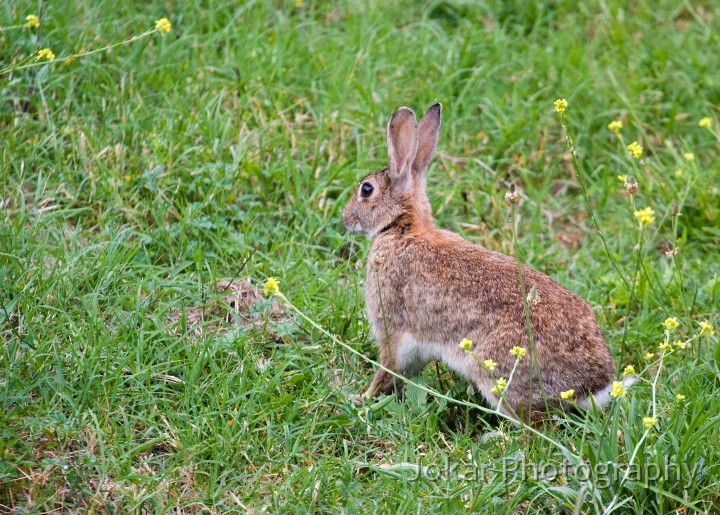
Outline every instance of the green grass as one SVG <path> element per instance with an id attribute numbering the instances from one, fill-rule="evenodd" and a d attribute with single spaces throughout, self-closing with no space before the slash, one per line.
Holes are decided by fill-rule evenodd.
<path id="1" fill-rule="evenodd" d="M 0 511 L 199 511 L 416 512 L 420 511 L 555 512 L 716 512 L 720 503 L 720 349 L 717 335 L 705 336 L 659 361 L 663 320 L 674 315 L 681 323 L 673 339 L 697 335 L 700 320 L 720 325 L 720 137 L 718 133 L 720 8 L 713 2 L 472 2 L 441 0 L 424 5 L 414 2 L 174 2 L 166 4 L 77 0 L 69 5 L 44 1 L 40 29 L 0 31 L 0 69 L 8 68 L 48 46 L 57 56 L 57 62 L 0 75 L 0 223 Z M 283 295 L 309 319 L 367 357 L 377 357 L 364 314 L 361 269 L 369 241 L 345 233 L 339 212 L 360 178 L 386 163 L 384 127 L 393 109 L 404 104 L 420 112 L 437 100 L 445 106 L 439 148 L 429 174 L 429 196 L 439 224 L 487 247 L 516 255 L 584 297 L 593 305 L 621 370 L 627 363 L 642 371 L 639 384 L 602 414 L 561 414 L 538 435 L 479 409 L 410 387 L 402 405 L 389 396 L 357 408 L 351 398 L 369 383 L 375 368 L 278 300 L 264 299 L 238 313 L 212 285 L 226 278 L 260 287 L 267 276 L 279 277 Z M 591 221 L 553 100 L 568 99 L 567 121 L 592 210 L 625 282 L 613 265 Z M 458 401 L 481 401 L 444 368 L 428 367 L 418 383 Z M 63 57 L 117 43 L 148 30 L 163 15 L 171 19 L 173 30 L 67 63 Z M 23 1 L 2 4 L 0 26 L 18 25 L 39 6 Z M 520 206 L 516 247 L 510 210 L 502 199 L 511 181 L 528 197 Z M 641 236 L 632 210 L 652 206 L 656 219 Z M 640 190 L 633 207 L 618 175 L 636 175 Z M 637 139 L 645 148 L 642 163 L 628 156 L 623 146 Z M 624 121 L 623 144 L 606 127 L 615 118 Z M 680 247 L 675 260 L 660 251 L 667 239 Z M 641 422 L 657 408 L 658 425 L 647 431 Z M 705 115 L 714 121 L 710 130 L 697 126 Z M 670 216 L 674 200 L 680 201 L 681 217 Z M 410 464 L 423 465 L 419 480 Z"/>

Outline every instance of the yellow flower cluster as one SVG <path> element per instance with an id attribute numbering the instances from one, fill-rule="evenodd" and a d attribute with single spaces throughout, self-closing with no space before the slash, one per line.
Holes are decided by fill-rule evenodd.
<path id="1" fill-rule="evenodd" d="M 279 280 L 273 277 L 269 277 L 266 281 L 264 285 L 264 292 L 265 296 L 269 296 L 276 293 L 279 293 Z"/>
<path id="2" fill-rule="evenodd" d="M 683 154 L 684 159 L 688 161 L 692 161 L 696 158 L 695 157 L 694 153 L 690 152 L 687 152 Z"/>
<path id="3" fill-rule="evenodd" d="M 517 346 L 514 346 L 510 351 L 510 355 L 514 356 L 518 358 L 518 360 L 522 358 L 526 355 L 526 348 L 521 347 Z"/>
<path id="4" fill-rule="evenodd" d="M 632 376 L 636 375 L 636 372 L 633 365 L 627 365 L 623 371 L 623 375 L 626 376 Z"/>
<path id="5" fill-rule="evenodd" d="M 611 122 L 610 122 L 607 127 L 608 129 L 618 135 L 623 128 L 623 122 L 619 120 L 615 120 Z"/>
<path id="6" fill-rule="evenodd" d="M 567 100 L 563 99 L 557 99 L 554 103 L 554 108 L 556 112 L 560 113 L 564 113 L 568 105 L 568 104 Z"/>
<path id="7" fill-rule="evenodd" d="M 460 342 L 458 346 L 463 350 L 466 351 L 470 351 L 472 348 L 472 341 L 466 338 L 463 338 Z"/>
<path id="8" fill-rule="evenodd" d="M 654 417 L 643 417 L 643 424 L 646 429 L 650 429 L 652 427 L 657 424 L 657 419 Z"/>
<path id="9" fill-rule="evenodd" d="M 710 323 L 706 321 L 701 321 L 703 322 L 699 322 L 700 328 L 700 336 L 711 335 L 715 334 L 714 333 L 714 327 Z"/>
<path id="10" fill-rule="evenodd" d="M 654 211 L 651 207 L 646 207 L 646 208 L 639 210 L 634 211 L 634 215 L 637 219 L 641 225 L 648 225 L 652 224 L 655 220 L 654 215 Z"/>
<path id="11" fill-rule="evenodd" d="M 44 58 L 48 60 L 48 61 L 52 61 L 55 59 L 55 55 L 49 48 L 45 48 L 38 51 L 34 61 L 38 62 Z"/>
<path id="12" fill-rule="evenodd" d="M 703 117 L 703 118 L 699 120 L 698 125 L 699 127 L 709 129 L 712 127 L 712 121 L 710 117 Z"/>
<path id="13" fill-rule="evenodd" d="M 39 16 L 34 15 L 30 15 L 26 16 L 26 21 L 27 21 L 24 26 L 28 29 L 32 29 L 36 28 L 40 26 L 40 21 L 38 17 Z"/>
<path id="14" fill-rule="evenodd" d="M 642 156 L 644 148 L 636 141 L 634 141 L 627 146 L 627 149 L 631 155 L 635 158 L 639 159 Z"/>
<path id="15" fill-rule="evenodd" d="M 658 348 L 662 352 L 669 352 L 673 350 L 673 346 L 670 343 L 666 342 L 661 342 Z"/>
<path id="16" fill-rule="evenodd" d="M 687 341 L 683 341 L 679 339 L 674 342 L 675 347 L 676 347 L 681 350 L 685 350 L 688 345 L 688 343 Z"/>
<path id="17" fill-rule="evenodd" d="M 662 324 L 669 332 L 675 329 L 680 325 L 675 317 L 669 317 Z"/>
<path id="18" fill-rule="evenodd" d="M 676 400 L 679 401 L 684 401 L 686 397 L 684 396 L 686 395 L 681 394 L 677 393 L 679 394 L 676 394 Z"/>
<path id="19" fill-rule="evenodd" d="M 562 391 L 560 394 L 561 399 L 565 400 L 569 400 L 573 398 L 574 396 L 575 391 L 574 389 L 570 389 L 566 391 Z"/>
<path id="20" fill-rule="evenodd" d="M 165 35 L 171 31 L 172 26 L 168 18 L 162 18 L 155 21 L 155 28 L 161 35 Z"/>
<path id="21" fill-rule="evenodd" d="M 497 395 L 499 395 L 503 393 L 507 387 L 507 383 L 506 378 L 502 377 L 497 380 L 496 386 L 491 389 L 491 392 Z"/>
<path id="22" fill-rule="evenodd" d="M 483 361 L 483 365 L 488 371 L 493 372 L 497 365 L 498 364 L 491 359 L 488 359 Z"/>
<path id="23" fill-rule="evenodd" d="M 611 391 L 609 395 L 614 398 L 621 398 L 626 396 L 626 391 L 624 387 L 622 382 L 618 381 L 612 381 L 612 387 Z"/>

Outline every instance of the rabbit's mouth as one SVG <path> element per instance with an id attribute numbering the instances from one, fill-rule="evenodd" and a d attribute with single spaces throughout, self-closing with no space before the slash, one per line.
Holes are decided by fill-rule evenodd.
<path id="1" fill-rule="evenodd" d="M 358 219 L 352 216 L 348 216 L 343 213 L 343 219 L 344 225 L 346 229 L 352 232 L 363 232 L 363 229 Z"/>
<path id="2" fill-rule="evenodd" d="M 358 219 L 352 212 L 349 205 L 342 210 L 342 215 L 343 223 L 346 229 L 353 232 L 357 232 L 361 231 L 361 227 Z"/>

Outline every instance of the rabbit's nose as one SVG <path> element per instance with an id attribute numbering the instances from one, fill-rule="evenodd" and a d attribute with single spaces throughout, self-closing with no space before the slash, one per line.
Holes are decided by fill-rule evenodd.
<path id="1" fill-rule="evenodd" d="M 342 211 L 342 217 L 343 223 L 346 229 L 351 230 L 351 226 L 354 222 L 352 213 L 346 206 Z"/>

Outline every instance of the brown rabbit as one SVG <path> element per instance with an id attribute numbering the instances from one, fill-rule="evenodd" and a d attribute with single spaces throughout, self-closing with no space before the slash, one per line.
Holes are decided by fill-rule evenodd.
<path id="1" fill-rule="evenodd" d="M 527 266 L 521 266 L 527 291 L 535 288 L 540 302 L 529 304 L 534 350 L 529 345 L 517 263 L 515 259 L 466 241 L 458 235 L 435 227 L 425 190 L 427 167 L 436 147 L 441 120 L 441 106 L 438 102 L 429 109 L 418 125 L 413 110 L 402 106 L 394 112 L 387 128 L 389 168 L 364 178 L 342 212 L 346 229 L 370 234 L 372 240 L 365 285 L 366 305 L 371 328 L 379 344 L 381 365 L 405 376 L 417 375 L 430 361 L 441 361 L 474 385 L 492 406 L 497 406 L 501 398 L 491 391 L 500 377 L 509 378 L 515 359 L 509 352 L 516 345 L 527 350 L 505 392 L 501 409 L 506 415 L 536 418 L 546 411 L 547 406 L 560 405 L 560 392 L 574 390 L 578 404 L 585 407 L 606 402 L 615 376 L 615 365 L 592 310 L 585 301 L 545 275 Z M 402 383 L 380 368 L 363 397 L 371 397 L 402 387 Z M 492 373 L 478 362 L 489 358 L 498 364 Z M 460 348 L 458 343 L 465 338 L 473 342 L 471 353 Z"/>

